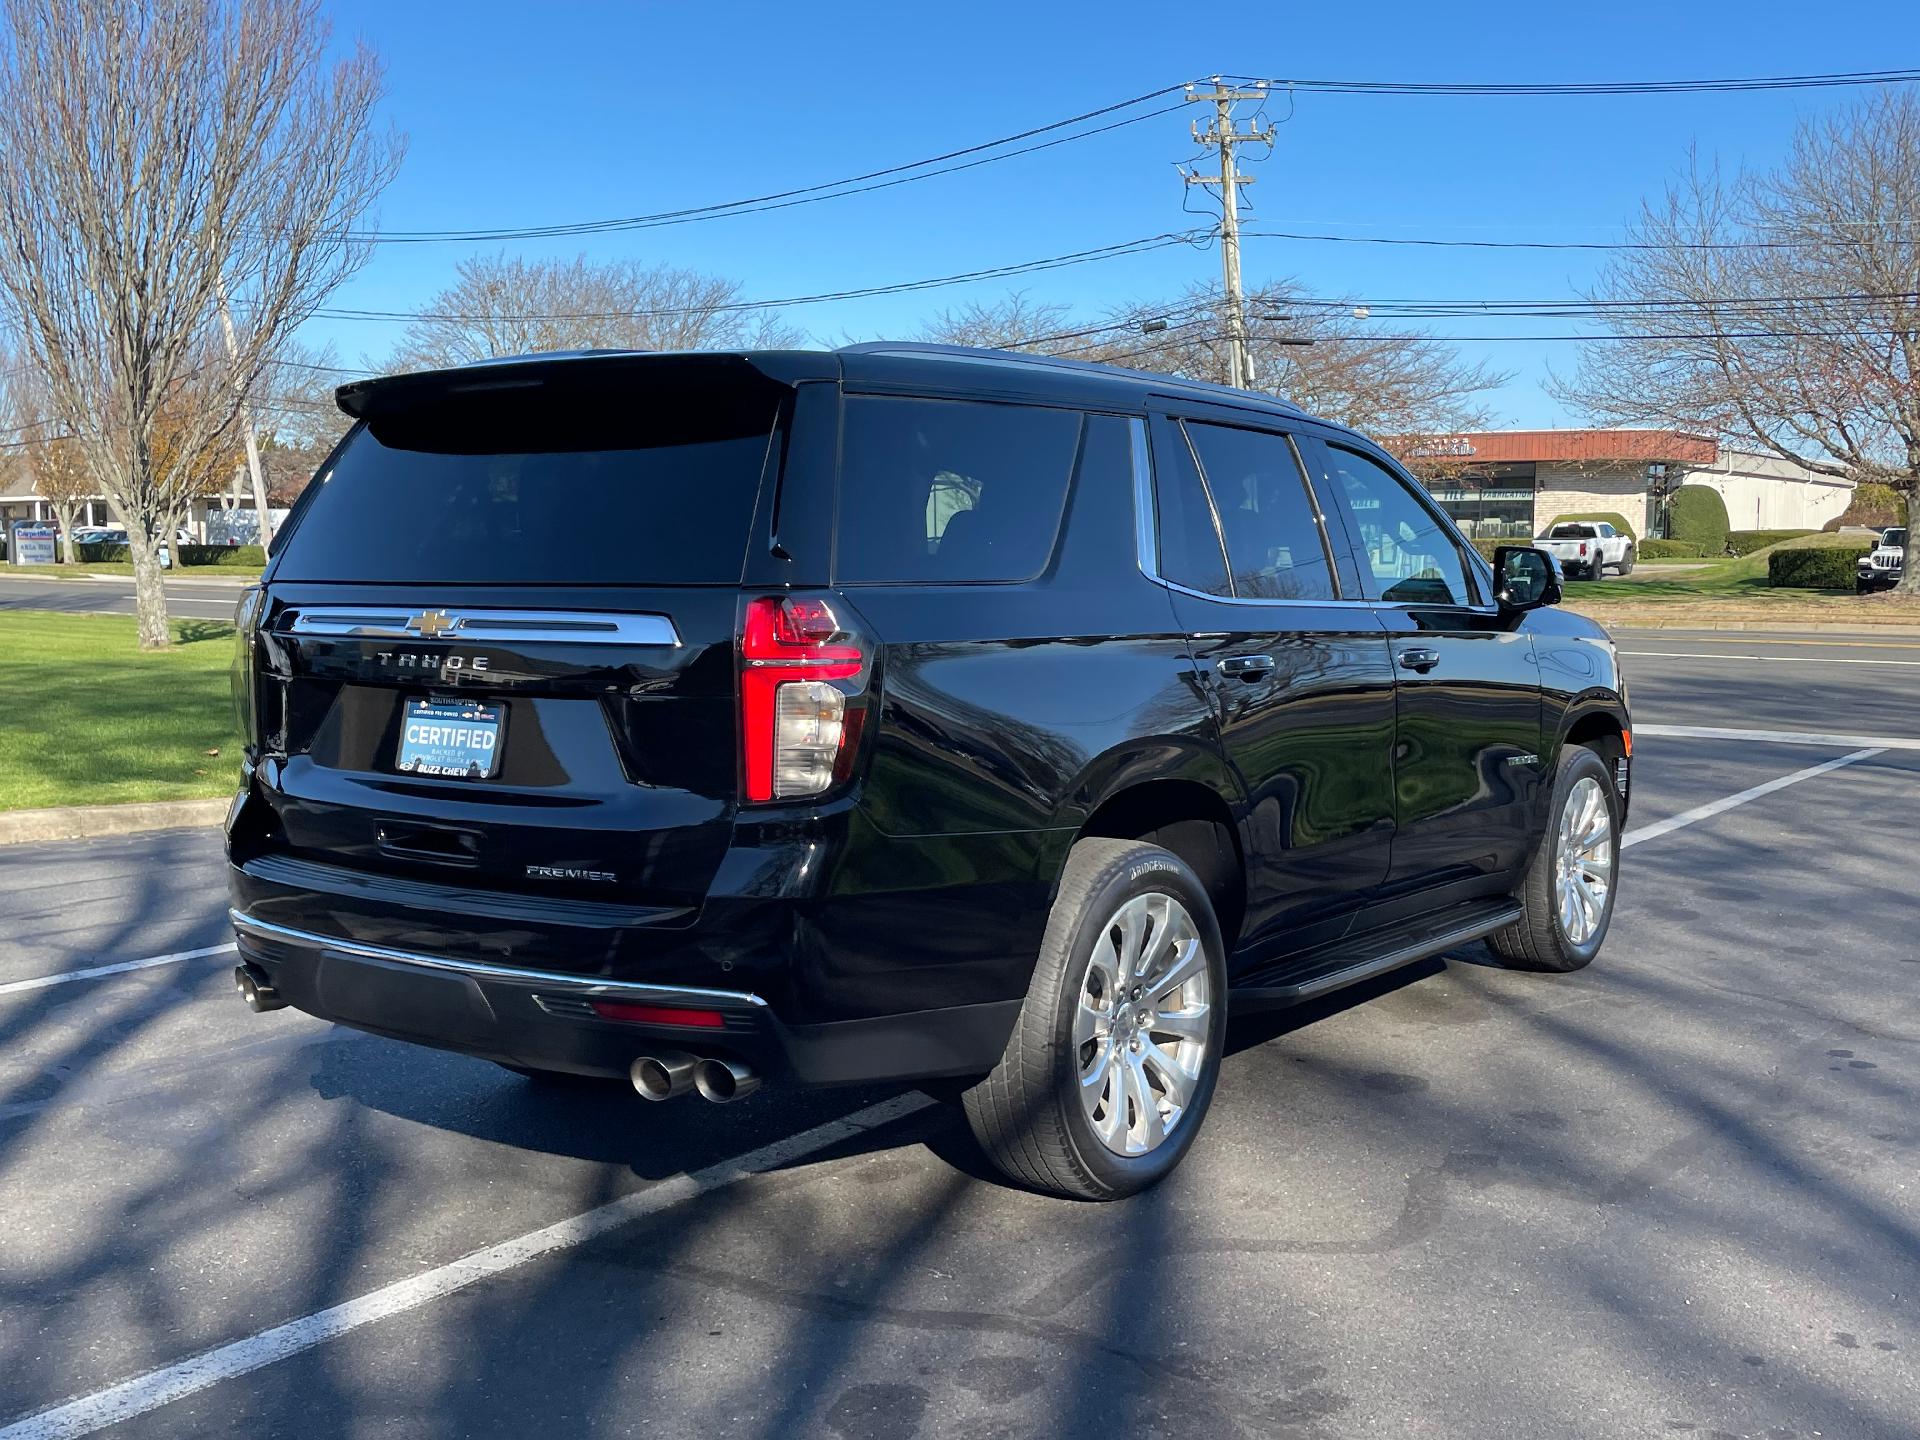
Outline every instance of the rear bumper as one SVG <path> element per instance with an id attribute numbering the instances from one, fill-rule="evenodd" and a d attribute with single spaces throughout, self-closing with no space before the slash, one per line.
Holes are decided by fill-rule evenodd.
<path id="1" fill-rule="evenodd" d="M 230 913 L 242 959 L 261 968 L 290 1005 L 321 1018 L 395 1038 L 525 1067 L 594 1075 L 624 1076 L 635 1057 L 671 1050 L 742 1061 L 773 1077 L 810 1085 L 962 1077 L 986 1073 L 999 1059 L 1022 1003 L 1009 1000 L 807 1025 L 785 1024 L 766 999 L 749 991 L 623 981 L 543 971 L 325 936 L 263 920 L 235 908 Z M 603 1019 L 592 1009 L 595 999 L 719 1012 L 720 1027 L 625 1023 Z"/>

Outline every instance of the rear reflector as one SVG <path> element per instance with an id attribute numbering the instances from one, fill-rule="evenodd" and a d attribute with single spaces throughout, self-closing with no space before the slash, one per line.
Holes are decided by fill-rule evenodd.
<path id="1" fill-rule="evenodd" d="M 629 1023 L 707 1028 L 724 1028 L 725 1016 L 718 1011 L 596 1000 L 591 1002 L 593 1011 L 602 1018 Z"/>

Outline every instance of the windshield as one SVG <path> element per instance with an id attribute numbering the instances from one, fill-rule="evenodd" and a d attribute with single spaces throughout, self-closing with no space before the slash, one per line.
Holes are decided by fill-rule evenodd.
<path id="1" fill-rule="evenodd" d="M 737 584 L 779 405 L 769 388 L 626 380 L 441 395 L 363 424 L 316 483 L 288 536 L 275 574 L 285 580 L 421 583 Z"/>
<path id="2" fill-rule="evenodd" d="M 1881 544 L 1886 547 L 1903 548 L 1906 542 L 1906 528 L 1891 528 L 1884 532 L 1881 538 Z"/>

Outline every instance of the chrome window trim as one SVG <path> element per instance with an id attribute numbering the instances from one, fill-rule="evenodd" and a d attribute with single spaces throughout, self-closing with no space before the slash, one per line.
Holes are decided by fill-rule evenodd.
<path id="1" fill-rule="evenodd" d="M 381 638 L 438 644 L 535 642 L 582 644 L 612 644 L 637 647 L 678 648 L 682 642 L 671 619 L 663 615 L 576 611 L 477 609 L 439 611 L 435 606 L 416 610 L 362 606 L 309 606 L 296 609 L 289 634 L 344 638 Z M 446 628 L 429 635 L 416 626 L 426 613 L 444 614 Z"/>
<path id="2" fill-rule="evenodd" d="M 237 933 L 305 948 L 463 975 L 478 979 L 497 980 L 587 997 L 697 1001 L 717 1005 L 729 1005 L 751 1010 L 768 1008 L 766 1000 L 753 993 L 685 986 L 619 981 L 496 965 L 489 963 L 418 954 L 367 943 L 322 936 L 255 919 L 236 909 L 229 909 L 229 920 Z"/>

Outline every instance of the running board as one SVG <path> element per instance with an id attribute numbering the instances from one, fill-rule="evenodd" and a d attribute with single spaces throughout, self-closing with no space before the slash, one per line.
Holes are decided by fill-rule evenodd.
<path id="1" fill-rule="evenodd" d="M 1425 959 L 1479 939 L 1522 918 L 1521 906 L 1509 899 L 1502 898 L 1457 905 L 1413 923 L 1351 937 L 1258 970 L 1230 988 L 1230 1003 L 1234 1012 L 1291 1005 Z"/>

